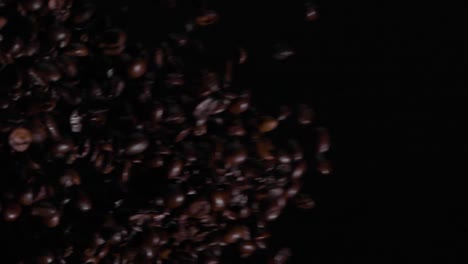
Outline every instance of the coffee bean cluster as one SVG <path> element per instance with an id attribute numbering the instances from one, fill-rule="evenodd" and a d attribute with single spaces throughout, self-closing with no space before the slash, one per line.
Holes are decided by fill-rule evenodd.
<path id="1" fill-rule="evenodd" d="M 241 259 L 248 260 L 267 248 L 270 222 L 278 218 L 286 206 L 295 205 L 301 208 L 314 208 L 314 201 L 300 192 L 304 176 L 317 171 L 327 175 L 332 170 L 324 154 L 330 149 L 330 140 L 327 130 L 316 123 L 314 110 L 306 105 L 280 106 L 274 111 L 261 110 L 253 104 L 251 92 L 235 82 L 233 77 L 236 69 L 248 62 L 248 51 L 242 47 L 220 67 L 210 67 L 203 63 L 203 43 L 196 39 L 196 32 L 217 23 L 221 16 L 216 11 L 207 9 L 196 14 L 184 33 L 171 34 L 159 44 L 152 47 L 128 42 L 128 33 L 113 24 L 91 1 L 75 0 L 0 0 L 0 159 L 2 165 L 0 175 L 0 228 L 18 230 L 15 238 L 21 246 L 18 263 L 235 263 Z M 316 143 L 306 146 L 290 137 L 295 130 L 309 131 Z M 268 263 L 284 264 L 291 253 L 288 248 L 271 255 Z M 282 60 L 294 55 L 290 48 L 280 47 L 272 58 Z M 318 16 L 315 7 L 307 5 L 305 21 L 314 21 Z"/>

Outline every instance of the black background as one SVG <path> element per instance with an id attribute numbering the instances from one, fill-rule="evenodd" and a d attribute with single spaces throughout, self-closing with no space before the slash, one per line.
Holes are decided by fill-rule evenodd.
<path id="1" fill-rule="evenodd" d="M 203 6 L 217 10 L 222 15 L 218 25 L 206 29 L 208 42 L 214 50 L 230 42 L 238 43 L 249 51 L 249 61 L 241 72 L 258 99 L 267 105 L 285 102 L 304 102 L 313 105 L 318 113 L 320 122 L 329 127 L 333 140 L 333 148 L 330 156 L 335 167 L 331 176 L 312 176 L 306 182 L 306 189 L 317 202 L 317 206 L 312 212 L 288 211 L 275 224 L 274 246 L 288 245 L 295 251 L 291 263 L 465 263 L 468 253 L 466 195 L 463 170 L 458 165 L 463 165 L 467 153 L 463 117 L 466 113 L 464 68 L 466 59 L 462 7 L 445 4 L 434 5 L 376 1 L 369 3 L 350 1 L 317 1 L 321 17 L 317 22 L 304 22 L 304 1 L 256 1 L 239 0 L 235 1 L 210 1 L 185 3 L 187 10 Z M 129 16 L 125 24 L 132 33 L 131 38 L 150 44 L 157 43 L 160 32 L 181 31 L 183 26 L 175 22 L 181 17 L 165 10 L 159 10 L 155 1 L 136 1 L 129 4 Z M 296 50 L 296 55 L 283 63 L 271 59 L 273 45 L 280 42 L 287 43 Z"/>

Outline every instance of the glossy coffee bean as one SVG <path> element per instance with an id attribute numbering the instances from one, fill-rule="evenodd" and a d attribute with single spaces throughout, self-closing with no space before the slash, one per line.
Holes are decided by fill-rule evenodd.
<path id="1" fill-rule="evenodd" d="M 275 119 L 271 117 L 264 117 L 260 122 L 258 127 L 259 131 L 263 133 L 272 131 L 273 130 L 278 126 L 278 121 Z"/>
<path id="2" fill-rule="evenodd" d="M 28 188 L 27 188 L 19 194 L 18 201 L 21 205 L 25 206 L 29 206 L 34 203 L 35 197 L 34 192 L 32 188 L 30 187 Z"/>
<path id="3" fill-rule="evenodd" d="M 213 210 L 218 211 L 222 211 L 227 205 L 229 198 L 229 196 L 227 192 L 223 191 L 215 191 L 211 196 L 211 203 Z"/>
<path id="4" fill-rule="evenodd" d="M 228 109 L 230 113 L 236 114 L 240 114 L 248 110 L 249 106 L 249 100 L 245 98 L 239 98 L 230 105 Z"/>
<path id="5" fill-rule="evenodd" d="M 21 1 L 21 3 L 24 8 L 29 11 L 37 11 L 42 8 L 43 4 L 44 4 L 44 0 L 25 0 Z"/>
<path id="6" fill-rule="evenodd" d="M 302 177 L 306 171 L 307 169 L 307 163 L 304 161 L 300 161 L 300 162 L 296 164 L 292 173 L 291 177 L 294 179 L 298 179 Z"/>
<path id="7" fill-rule="evenodd" d="M 312 123 L 315 117 L 315 114 L 313 110 L 309 107 L 306 105 L 302 104 L 297 107 L 297 114 L 298 122 L 301 124 L 306 125 Z"/>
<path id="8" fill-rule="evenodd" d="M 181 160 L 176 159 L 169 164 L 167 173 L 167 177 L 170 178 L 175 178 L 179 176 L 181 174 L 184 164 Z"/>
<path id="9" fill-rule="evenodd" d="M 241 257 L 245 258 L 251 255 L 255 252 L 256 248 L 256 244 L 254 242 L 250 241 L 244 241 L 239 244 L 239 250 Z"/>
<path id="10" fill-rule="evenodd" d="M 10 203 L 5 204 L 3 210 L 3 220 L 7 222 L 10 222 L 15 221 L 20 217 L 22 212 L 22 208 L 19 204 L 14 202 L 10 202 Z"/>
<path id="11" fill-rule="evenodd" d="M 36 258 L 36 262 L 34 263 L 41 264 L 49 264 L 53 263 L 55 258 L 53 253 L 49 252 L 46 252 L 41 254 L 37 257 Z"/>
<path id="12" fill-rule="evenodd" d="M 10 133 L 9 140 L 9 144 L 13 150 L 18 152 L 22 152 L 26 151 L 29 147 L 33 139 L 30 130 L 29 130 L 25 128 L 16 128 Z"/>
<path id="13" fill-rule="evenodd" d="M 128 155 L 136 155 L 142 153 L 147 149 L 149 145 L 149 141 L 144 135 L 140 134 L 133 134 L 129 139 L 127 143 L 127 145 L 125 149 L 125 153 Z"/>
<path id="14" fill-rule="evenodd" d="M 201 26 L 207 26 L 213 24 L 217 22 L 219 18 L 219 16 L 215 11 L 211 10 L 204 10 L 195 20 L 198 25 Z"/>
<path id="15" fill-rule="evenodd" d="M 71 44 L 67 46 L 64 50 L 64 54 L 69 56 L 72 57 L 85 57 L 89 55 L 89 50 L 84 44 L 78 43 L 71 43 Z"/>
<path id="16" fill-rule="evenodd" d="M 146 60 L 142 59 L 134 59 L 128 64 L 127 69 L 127 74 L 129 78 L 134 79 L 142 77 L 146 72 L 147 70 L 147 64 Z"/>
<path id="17" fill-rule="evenodd" d="M 308 21 L 314 21 L 318 20 L 320 16 L 317 9 L 314 5 L 310 4 L 306 4 L 305 20 Z"/>
<path id="18" fill-rule="evenodd" d="M 325 128 L 321 127 L 317 128 L 318 137 L 317 148 L 317 152 L 320 154 L 329 151 L 330 147 L 330 137 L 328 132 Z"/>
<path id="19" fill-rule="evenodd" d="M 184 193 L 180 190 L 175 190 L 171 192 L 166 199 L 165 203 L 169 208 L 173 208 L 180 207 L 184 202 L 185 201 L 185 197 Z"/>
<path id="20" fill-rule="evenodd" d="M 66 155 L 73 149 L 74 145 L 73 141 L 70 140 L 70 139 L 67 139 L 60 141 L 53 144 L 51 148 L 51 152 L 54 156 L 58 158 L 62 158 Z"/>

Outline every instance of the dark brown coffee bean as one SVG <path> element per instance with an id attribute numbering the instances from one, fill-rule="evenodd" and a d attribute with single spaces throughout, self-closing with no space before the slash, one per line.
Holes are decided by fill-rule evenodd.
<path id="1" fill-rule="evenodd" d="M 240 98 L 235 101 L 229 106 L 229 112 L 233 113 L 234 114 L 240 114 L 248 110 L 249 106 L 249 100 L 245 98 Z"/>
<path id="2" fill-rule="evenodd" d="M 321 127 L 319 127 L 318 129 L 317 127 L 318 138 L 317 149 L 317 153 L 321 154 L 322 153 L 329 151 L 330 147 L 330 137 L 328 132 L 325 128 Z"/>
<path id="3" fill-rule="evenodd" d="M 326 175 L 330 174 L 332 171 L 332 167 L 331 163 L 327 160 L 323 158 L 320 158 L 318 164 L 318 168 L 317 168 L 320 173 Z"/>
<path id="4" fill-rule="evenodd" d="M 172 178 L 177 178 L 181 173 L 183 169 L 184 165 L 184 163 L 180 160 L 176 159 L 169 164 L 167 173 L 167 177 L 171 179 Z"/>
<path id="5" fill-rule="evenodd" d="M 309 107 L 306 105 L 302 104 L 297 107 L 297 114 L 298 122 L 301 124 L 306 125 L 312 123 L 314 119 L 315 115 L 314 111 Z"/>
<path id="6" fill-rule="evenodd" d="M 80 175 L 76 170 L 72 169 L 69 169 L 64 172 L 64 174 L 60 177 L 59 181 L 60 185 L 64 186 L 66 188 L 77 185 L 79 185 L 81 184 L 81 180 Z"/>
<path id="7" fill-rule="evenodd" d="M 54 262 L 55 257 L 53 253 L 49 252 L 45 252 L 41 254 L 36 258 L 36 262 L 34 263 L 41 264 L 50 264 Z"/>
<path id="8" fill-rule="evenodd" d="M 39 120 L 38 119 L 34 119 L 31 124 L 30 129 L 32 136 L 32 141 L 35 143 L 40 143 L 44 142 L 47 138 L 47 130 L 43 123 Z"/>
<path id="9" fill-rule="evenodd" d="M 286 106 L 282 106 L 279 108 L 278 115 L 277 119 L 281 121 L 282 121 L 286 119 L 290 116 L 291 112 L 291 111 L 290 107 Z"/>
<path id="10" fill-rule="evenodd" d="M 89 55 L 89 51 L 87 47 L 83 44 L 79 43 L 70 43 L 64 50 L 64 54 L 73 57 L 85 57 Z"/>
<path id="11" fill-rule="evenodd" d="M 29 147 L 32 141 L 32 135 L 30 131 L 28 129 L 24 128 L 16 128 L 10 133 L 9 140 L 9 144 L 13 150 L 18 152 L 22 152 L 26 151 Z"/>
<path id="12" fill-rule="evenodd" d="M 286 264 L 291 255 L 291 250 L 288 248 L 284 248 L 280 250 L 275 254 L 275 256 L 267 263 L 272 264 Z"/>
<path id="13" fill-rule="evenodd" d="M 193 112 L 193 116 L 198 119 L 200 119 L 205 118 L 212 114 L 215 110 L 217 105 L 217 101 L 212 98 L 208 97 L 199 103 L 195 108 Z"/>
<path id="14" fill-rule="evenodd" d="M 22 2 L 21 3 L 24 8 L 29 11 L 37 11 L 42 8 L 44 1 L 42 0 L 22 0 Z"/>
<path id="15" fill-rule="evenodd" d="M 212 10 L 203 10 L 200 15 L 196 17 L 195 22 L 200 26 L 207 26 L 213 24 L 217 22 L 219 18 L 218 14 L 214 11 Z"/>
<path id="16" fill-rule="evenodd" d="M 316 7 L 313 5 L 308 3 L 307 5 L 306 3 L 306 9 L 305 20 L 308 21 L 315 21 L 319 19 L 319 17 L 320 17 Z"/>
<path id="17" fill-rule="evenodd" d="M 34 201 L 35 200 L 34 193 L 33 189 L 29 187 L 30 188 L 27 188 L 19 194 L 18 201 L 21 205 L 26 206 L 30 206 Z"/>
<path id="18" fill-rule="evenodd" d="M 71 19 L 72 23 L 77 24 L 83 24 L 87 22 L 93 17 L 95 13 L 95 6 L 89 3 L 85 3 L 87 4 L 83 4 L 77 8 L 76 9 L 72 18 Z"/>
<path id="19" fill-rule="evenodd" d="M 57 124 L 55 120 L 52 116 L 49 115 L 44 118 L 44 124 L 53 140 L 59 140 L 61 139 L 61 135 Z"/>
<path id="20" fill-rule="evenodd" d="M 236 243 L 239 240 L 245 237 L 245 233 L 249 231 L 248 230 L 247 227 L 243 226 L 233 226 L 227 230 L 223 238 L 223 241 L 228 244 Z"/>
<path id="21" fill-rule="evenodd" d="M 293 179 L 297 179 L 301 178 L 306 171 L 307 169 L 307 163 L 304 161 L 300 161 L 295 167 L 293 171 L 291 176 Z"/>
<path id="22" fill-rule="evenodd" d="M 3 29 L 8 22 L 8 19 L 6 17 L 2 16 L 0 16 L 0 30 Z"/>
<path id="23" fill-rule="evenodd" d="M 4 221 L 10 222 L 15 221 L 20 217 L 22 212 L 22 208 L 19 204 L 14 202 L 10 202 L 5 205 L 3 209 L 3 217 Z"/>
<path id="24" fill-rule="evenodd" d="M 170 193 L 166 199 L 165 204 L 170 208 L 175 208 L 179 207 L 183 204 L 185 200 L 185 196 L 183 192 L 181 190 L 177 189 L 176 189 L 171 192 Z"/>
<path id="25" fill-rule="evenodd" d="M 134 79 L 142 77 L 146 72 L 147 70 L 147 64 L 146 60 L 142 59 L 134 59 L 128 64 L 127 69 L 127 74 L 129 78 Z"/>
<path id="26" fill-rule="evenodd" d="M 242 258 L 245 258 L 251 255 L 255 252 L 256 248 L 256 244 L 251 241 L 244 241 L 239 244 L 239 251 L 241 255 Z"/>
<path id="27" fill-rule="evenodd" d="M 142 153 L 147 149 L 149 145 L 149 141 L 144 135 L 140 134 L 133 134 L 129 139 L 127 143 L 127 145 L 125 149 L 125 153 L 128 155 L 136 155 Z"/>
<path id="28" fill-rule="evenodd" d="M 274 47 L 275 51 L 273 55 L 273 58 L 277 60 L 285 60 L 289 58 L 295 54 L 294 50 L 290 47 L 284 44 L 279 44 Z"/>
<path id="29" fill-rule="evenodd" d="M 214 211 L 222 211 L 226 207 L 229 200 L 229 195 L 227 192 L 223 191 L 215 191 L 211 196 L 211 204 Z"/>
<path id="30" fill-rule="evenodd" d="M 73 141 L 70 140 L 70 139 L 67 139 L 60 141 L 53 144 L 51 148 L 51 152 L 54 156 L 58 158 L 62 158 L 69 153 L 73 149 L 74 145 Z"/>
<path id="31" fill-rule="evenodd" d="M 258 139 L 256 146 L 257 153 L 259 157 L 265 160 L 272 160 L 275 158 L 272 153 L 273 149 L 274 149 L 273 144 L 269 140 L 265 138 Z"/>
<path id="32" fill-rule="evenodd" d="M 67 46 L 70 40 L 71 35 L 69 30 L 63 27 L 56 27 L 49 31 L 49 39 L 54 43 L 58 43 L 61 48 Z"/>
<path id="33" fill-rule="evenodd" d="M 315 203 L 311 198 L 304 194 L 299 194 L 298 196 L 294 197 L 293 201 L 295 205 L 296 206 L 301 209 L 310 209 L 315 207 Z"/>
<path id="34" fill-rule="evenodd" d="M 263 117 L 259 124 L 258 128 L 260 132 L 264 133 L 269 132 L 275 129 L 278 125 L 278 121 L 275 119 L 271 117 Z"/>

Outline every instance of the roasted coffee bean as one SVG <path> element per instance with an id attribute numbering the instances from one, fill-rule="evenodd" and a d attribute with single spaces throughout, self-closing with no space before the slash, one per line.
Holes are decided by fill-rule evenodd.
<path id="1" fill-rule="evenodd" d="M 247 257 L 251 255 L 255 252 L 256 248 L 256 244 L 250 241 L 244 241 L 239 244 L 239 251 L 241 255 L 243 258 Z"/>
<path id="2" fill-rule="evenodd" d="M 318 12 L 316 6 L 313 5 L 309 3 L 308 2 L 305 6 L 306 10 L 305 16 L 305 20 L 310 21 L 315 21 L 320 17 Z"/>
<path id="3" fill-rule="evenodd" d="M 215 11 L 211 10 L 203 10 L 200 15 L 196 17 L 195 22 L 200 26 L 205 26 L 210 25 L 216 23 L 219 18 L 219 16 Z"/>
<path id="4" fill-rule="evenodd" d="M 89 55 L 89 51 L 87 47 L 83 44 L 79 43 L 71 43 L 71 44 L 67 46 L 64 50 L 64 54 L 73 57 L 85 57 Z"/>
<path id="5" fill-rule="evenodd" d="M 35 197 L 34 192 L 32 188 L 30 187 L 27 188 L 19 194 L 18 201 L 21 205 L 25 206 L 29 206 L 34 203 Z"/>
<path id="6" fill-rule="evenodd" d="M 55 258 L 53 253 L 49 252 L 45 252 L 41 254 L 36 258 L 36 263 L 41 264 L 49 264 L 53 263 Z"/>
<path id="7" fill-rule="evenodd" d="M 140 134 L 135 134 L 130 137 L 128 141 L 125 149 L 125 153 L 128 155 L 135 155 L 139 154 L 143 152 L 147 149 L 149 145 L 149 141 L 148 140 L 144 135 Z"/>
<path id="8" fill-rule="evenodd" d="M 249 106 L 249 101 L 245 98 L 240 98 L 235 101 L 229 106 L 229 112 L 233 113 L 234 114 L 240 114 L 248 110 Z"/>
<path id="9" fill-rule="evenodd" d="M 166 199 L 165 204 L 170 208 L 174 208 L 179 207 L 183 204 L 185 200 L 185 196 L 183 192 L 181 190 L 175 189 L 169 193 Z"/>
<path id="10" fill-rule="evenodd" d="M 31 133 L 28 129 L 24 128 L 16 128 L 10 133 L 9 140 L 9 144 L 13 150 L 18 152 L 22 152 L 26 151 L 29 147 L 33 139 Z"/>
<path id="11" fill-rule="evenodd" d="M 296 164 L 291 176 L 294 180 L 295 179 L 301 178 L 306 171 L 307 169 L 307 163 L 305 161 L 301 161 L 297 164 Z"/>
<path id="12" fill-rule="evenodd" d="M 59 182 L 61 185 L 67 188 L 73 186 L 82 184 L 81 183 L 81 181 L 79 173 L 75 170 L 71 169 L 67 169 L 61 177 L 60 176 Z"/>
<path id="13" fill-rule="evenodd" d="M 263 117 L 260 122 L 258 127 L 259 131 L 263 133 L 272 131 L 273 130 L 278 126 L 278 121 L 275 119 L 271 117 Z"/>
<path id="14" fill-rule="evenodd" d="M 146 60 L 140 59 L 134 59 L 128 64 L 127 69 L 127 74 L 129 78 L 134 79 L 142 77 L 146 72 L 147 70 L 147 64 Z"/>
<path id="15" fill-rule="evenodd" d="M 174 178 L 178 177 L 181 173 L 183 169 L 184 163 L 180 160 L 176 159 L 169 164 L 168 168 L 167 177 L 170 178 Z"/>
<path id="16" fill-rule="evenodd" d="M 229 198 L 229 194 L 227 192 L 223 191 L 215 191 L 211 196 L 211 205 L 214 211 L 220 211 L 222 210 L 227 206 Z"/>
<path id="17" fill-rule="evenodd" d="M 306 105 L 302 104 L 297 107 L 297 111 L 298 121 L 300 124 L 306 125 L 312 123 L 314 119 L 315 114 L 313 110 L 309 107 Z"/>
<path id="18" fill-rule="evenodd" d="M 20 217 L 22 212 L 22 208 L 19 204 L 14 202 L 10 202 L 10 203 L 5 204 L 3 210 L 3 217 L 4 221 L 10 222 L 15 221 Z"/>
<path id="19" fill-rule="evenodd" d="M 44 0 L 25 0 L 21 1 L 21 3 L 24 8 L 29 11 L 37 11 L 42 8 L 43 4 L 44 4 Z"/>
<path id="20" fill-rule="evenodd" d="M 319 127 L 318 129 L 317 127 L 318 138 L 317 147 L 317 151 L 319 154 L 322 153 L 329 151 L 330 147 L 330 137 L 328 132 L 325 128 L 321 127 Z"/>
<path id="21" fill-rule="evenodd" d="M 51 148 L 51 152 L 54 156 L 58 158 L 62 158 L 69 153 L 73 149 L 74 145 L 73 141 L 70 140 L 70 139 L 67 139 L 60 141 L 53 144 Z"/>

